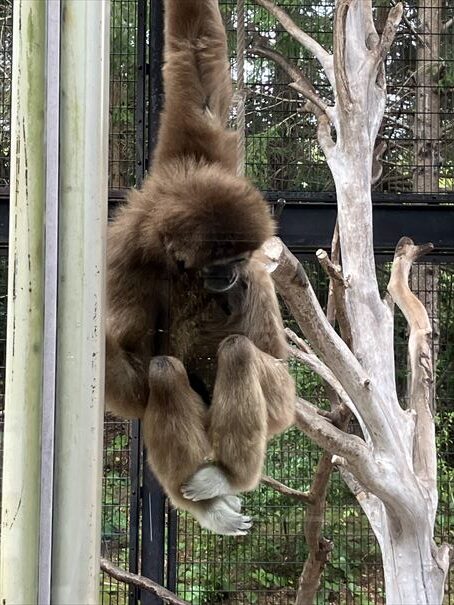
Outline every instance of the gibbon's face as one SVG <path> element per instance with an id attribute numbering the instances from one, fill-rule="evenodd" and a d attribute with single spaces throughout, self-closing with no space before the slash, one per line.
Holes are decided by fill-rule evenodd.
<path id="1" fill-rule="evenodd" d="M 251 252 L 246 252 L 236 257 L 217 261 L 202 268 L 201 273 L 205 289 L 211 292 L 218 293 L 223 293 L 229 291 L 234 287 L 238 280 L 242 270 L 247 264 L 251 255 Z"/>

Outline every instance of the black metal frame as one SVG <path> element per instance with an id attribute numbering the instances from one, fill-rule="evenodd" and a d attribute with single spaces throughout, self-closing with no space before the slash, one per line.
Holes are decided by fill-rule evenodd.
<path id="1" fill-rule="evenodd" d="M 170 525 L 166 517 L 166 497 L 146 462 L 146 454 L 141 448 L 140 423 L 135 421 L 132 427 L 134 448 L 132 452 L 131 461 L 131 484 L 138 485 L 139 473 L 142 468 L 142 482 L 140 490 L 131 499 L 130 548 L 130 569 L 138 570 L 139 535 L 140 519 L 142 520 L 140 541 L 141 555 L 140 573 L 175 591 L 176 568 L 174 573 L 169 573 L 172 567 L 171 560 L 167 561 L 167 582 L 165 582 L 165 529 Z M 136 183 L 139 187 L 149 166 L 152 153 L 156 143 L 159 124 L 159 115 L 162 104 L 163 91 L 162 72 L 163 48 L 163 0 L 152 0 L 148 16 L 146 0 L 138 0 L 137 43 L 138 48 L 137 63 L 136 139 Z M 129 595 L 129 605 L 135 605 L 140 599 L 141 605 L 160 605 L 163 601 L 152 594 L 131 589 Z M 149 56 L 147 60 L 146 32 L 149 28 Z M 176 545 L 169 543 L 168 553 L 176 551 Z M 147 106 L 148 104 L 148 119 L 146 124 Z M 172 534 L 176 537 L 176 527 Z M 140 458 L 142 453 L 142 465 Z"/>
<path id="2" fill-rule="evenodd" d="M 403 233 L 418 242 L 432 241 L 435 246 L 434 253 L 427 260 L 442 257 L 443 261 L 454 261 L 454 194 L 442 194 L 435 196 L 431 194 L 407 194 L 398 196 L 381 194 L 373 194 L 374 232 L 374 247 L 377 255 L 384 256 L 392 255 L 395 246 Z M 263 192 L 271 204 L 276 204 L 278 200 L 285 200 L 285 204 L 279 219 L 279 234 L 290 249 L 299 256 L 312 256 L 316 248 L 325 248 L 330 246 L 337 211 L 335 194 L 330 192 L 310 193 L 281 191 L 283 192 Z M 0 248 L 8 246 L 9 214 L 9 188 L 2 188 L 0 192 Z M 124 199 L 124 192 L 112 189 L 109 193 L 109 206 L 113 208 Z M 140 171 L 148 162 L 138 155 L 137 166 Z"/>

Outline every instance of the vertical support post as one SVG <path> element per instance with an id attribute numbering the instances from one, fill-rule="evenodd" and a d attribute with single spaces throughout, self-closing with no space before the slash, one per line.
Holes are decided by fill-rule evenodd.
<path id="1" fill-rule="evenodd" d="M 176 592 L 177 588 L 177 550 L 178 528 L 178 514 L 177 510 L 169 506 L 167 518 L 167 588 L 173 592 Z"/>
<path id="2" fill-rule="evenodd" d="M 52 542 L 54 467 L 56 383 L 57 325 L 58 257 L 59 163 L 59 122 L 60 100 L 60 28 L 61 6 L 60 0 L 54 0 L 47 4 L 46 26 L 47 30 L 46 71 L 48 75 L 46 83 L 46 190 L 45 213 L 44 314 L 44 335 L 42 401 L 41 469 L 39 560 L 38 603 L 43 605 L 51 602 Z"/>
<path id="3" fill-rule="evenodd" d="M 165 546 L 166 500 L 165 495 L 146 462 L 146 453 L 144 453 L 142 501 L 142 575 L 149 577 L 159 583 L 164 585 L 165 571 Z M 163 92 L 162 66 L 163 62 L 164 34 L 164 11 L 163 0 L 151 0 L 150 9 L 150 52 L 148 142 L 148 169 L 150 170 L 153 152 L 157 141 L 160 113 L 162 108 Z M 156 349 L 161 354 L 166 354 L 166 317 L 161 317 L 160 322 L 162 338 L 157 338 Z M 143 592 L 141 596 L 141 605 L 161 605 L 162 600 L 151 594 Z"/>
<path id="4" fill-rule="evenodd" d="M 165 537 L 165 496 L 158 482 L 151 471 L 146 461 L 146 455 L 144 453 L 142 499 L 142 561 L 141 574 L 155 581 L 164 586 Z M 141 591 L 141 605 L 162 605 L 161 599 L 147 591 Z"/>
<path id="5" fill-rule="evenodd" d="M 55 466 L 52 601 L 61 605 L 80 603 L 89 605 L 98 603 L 101 520 L 101 496 L 104 370 L 104 329 L 105 305 L 104 285 L 107 184 L 109 1 L 83 2 L 77 0 L 62 0 L 61 58 L 61 100 L 59 256 L 58 342 Z"/>
<path id="6" fill-rule="evenodd" d="M 146 150 L 147 142 L 145 138 L 145 124 L 146 120 L 145 103 L 145 98 L 147 75 L 147 46 L 146 42 L 147 24 L 147 0 L 138 0 L 137 11 L 137 73 L 135 122 L 136 138 L 136 186 L 140 187 L 143 179 L 147 155 Z M 140 495 L 141 465 L 141 438 L 140 421 L 132 420 L 130 428 L 130 465 L 129 469 L 131 494 L 130 500 L 129 551 L 129 572 L 139 574 L 139 540 L 141 501 Z M 128 605 L 137 605 L 139 598 L 139 589 L 131 584 L 129 588 L 128 599 Z"/>
<path id="7" fill-rule="evenodd" d="M 139 543 L 141 499 L 140 500 L 141 456 L 141 441 L 140 420 L 132 420 L 130 427 L 130 463 L 129 467 L 130 483 L 130 512 L 129 535 L 129 572 L 139 574 Z M 139 598 L 139 589 L 135 586 L 131 584 L 128 590 L 128 605 L 137 605 Z"/>
<path id="8" fill-rule="evenodd" d="M 38 594 L 40 467 L 41 456 L 40 449 L 42 402 L 43 307 L 44 303 L 44 260 L 45 150 L 44 141 L 45 109 L 46 3 L 32 0 L 15 0 L 14 5 L 13 30 L 12 132 L 11 143 L 11 213 L 9 243 L 9 268 L 4 453 L 2 495 L 2 524 L 0 560 L 0 600 L 6 605 L 14 603 L 36 603 Z"/>

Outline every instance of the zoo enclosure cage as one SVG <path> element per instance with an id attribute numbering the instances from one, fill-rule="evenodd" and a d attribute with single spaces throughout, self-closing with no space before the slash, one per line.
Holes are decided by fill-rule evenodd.
<path id="1" fill-rule="evenodd" d="M 379 137 L 389 143 L 383 159 L 383 174 L 374 191 L 377 262 L 384 285 L 390 252 L 403 232 L 420 241 L 434 239 L 439 252 L 414 272 L 413 285 L 429 307 L 439 338 L 434 340 L 439 366 L 437 389 L 440 448 L 440 511 L 436 538 L 452 539 L 452 488 L 454 371 L 452 367 L 454 323 L 454 281 L 453 272 L 454 234 L 451 205 L 454 201 L 454 10 L 446 0 L 409 1 L 406 15 L 388 61 L 389 104 Z M 245 504 L 257 521 L 251 536 L 237 540 L 202 533 L 189 517 L 170 510 L 154 479 L 142 464 L 139 424 L 121 422 L 107 415 L 105 426 L 103 505 L 103 553 L 119 565 L 151 576 L 196 605 L 218 601 L 237 603 L 288 603 L 293 601 L 295 585 L 306 553 L 302 535 L 303 509 L 264 486 L 246 497 Z M 285 74 L 266 61 L 248 55 L 246 62 L 246 172 L 273 202 L 282 197 L 288 201 L 280 220 L 281 235 L 307 264 L 322 300 L 326 297 L 326 281 L 311 259 L 316 248 L 329 245 L 335 218 L 335 200 L 331 178 L 315 138 L 313 117 L 301 111 L 302 103 L 289 88 Z M 162 95 L 160 72 L 163 36 L 161 0 L 112 0 L 111 31 L 110 155 L 110 204 L 119 203 L 128 187 L 140 183 L 156 138 L 157 117 Z M 326 535 L 334 539 L 334 549 L 321 592 L 320 603 L 380 603 L 383 599 L 379 552 L 363 515 L 336 475 L 332 479 L 325 524 Z M 9 118 L 12 35 L 12 1 L 6 0 L 0 8 L 0 242 L 7 247 L 7 209 L 9 174 Z M 319 454 L 296 430 L 270 444 L 266 473 L 293 487 L 306 489 Z M 287 57 L 299 61 L 318 87 L 329 99 L 329 92 L 314 60 L 301 51 L 264 11 L 248 0 L 245 5 L 247 35 L 269 37 Z M 333 0 L 303 1 L 281 3 L 312 36 L 329 46 L 332 27 Z M 155 598 L 127 587 L 102 574 L 99 597 L 103 603 L 157 603 Z M 238 26 L 235 0 L 221 1 L 228 31 L 234 80 L 237 74 L 235 51 Z M 405 326 L 399 320 L 396 331 L 396 359 L 402 396 L 406 387 Z M 4 361 L 4 332 L 6 312 L 6 256 L 0 257 L 0 324 L 2 335 L 0 353 Z M 301 368 L 297 368 L 297 381 L 311 400 L 324 399 L 320 384 Z M 377 2 L 376 23 L 383 19 L 384 2 Z M 454 602 L 450 588 L 445 602 Z"/>

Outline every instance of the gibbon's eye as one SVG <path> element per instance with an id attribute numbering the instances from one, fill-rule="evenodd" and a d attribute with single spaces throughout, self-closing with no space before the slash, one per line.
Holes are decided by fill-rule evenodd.
<path id="1" fill-rule="evenodd" d="M 220 293 L 230 290 L 237 282 L 239 276 L 238 267 L 237 269 L 238 262 L 229 262 L 222 264 L 214 264 L 203 268 L 201 273 L 204 281 L 204 286 L 208 291 Z"/>

